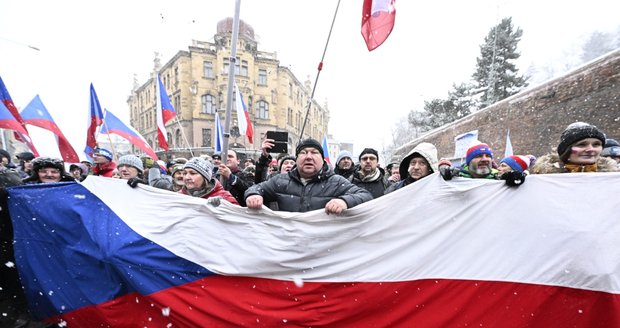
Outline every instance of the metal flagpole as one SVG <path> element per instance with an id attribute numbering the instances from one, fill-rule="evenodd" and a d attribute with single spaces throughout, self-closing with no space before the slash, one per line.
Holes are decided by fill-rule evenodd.
<path id="1" fill-rule="evenodd" d="M 306 114 L 303 123 L 301 131 L 299 137 L 299 142 L 301 142 L 303 138 L 303 135 L 308 118 L 311 104 L 313 100 L 320 73 L 322 69 L 323 63 L 331 35 L 337 14 L 340 3 L 340 0 L 339 0 L 337 4 L 335 12 L 333 18 L 328 36 L 322 56 L 321 60 L 318 66 L 318 70 L 314 85 L 306 107 Z"/>
<path id="2" fill-rule="evenodd" d="M 175 115 L 176 120 L 178 125 L 180 129 L 184 140 L 186 145 L 187 145 L 187 149 L 189 150 L 191 157 L 194 157 L 194 155 L 191 148 L 187 138 L 184 132 L 182 125 L 181 125 L 179 120 L 178 115 Z"/>
<path id="3" fill-rule="evenodd" d="M 230 135 L 230 128 L 231 114 L 233 102 L 233 88 L 235 75 L 237 42 L 238 38 L 239 26 L 240 0 L 235 0 L 235 10 L 233 22 L 231 49 L 229 60 L 228 88 L 227 97 L 227 101 L 224 132 L 224 137 L 222 151 L 222 160 L 227 159 L 227 155 Z M 227 185 L 223 178 L 220 174 L 221 181 L 224 186 Z"/>

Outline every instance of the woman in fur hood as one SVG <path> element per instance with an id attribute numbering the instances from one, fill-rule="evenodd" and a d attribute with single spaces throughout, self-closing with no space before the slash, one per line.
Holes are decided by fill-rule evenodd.
<path id="1" fill-rule="evenodd" d="M 560 143 L 557 148 L 557 153 L 551 153 L 538 158 L 531 170 L 532 174 L 564 173 L 585 172 L 610 172 L 619 171 L 614 161 L 605 157 L 601 157 L 601 153 L 605 142 L 605 134 L 596 127 L 590 124 L 582 122 L 577 122 L 569 125 L 562 133 L 560 139 Z"/>

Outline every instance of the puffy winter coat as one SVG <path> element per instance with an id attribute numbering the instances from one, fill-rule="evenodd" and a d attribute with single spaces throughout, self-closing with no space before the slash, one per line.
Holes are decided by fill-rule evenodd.
<path id="1" fill-rule="evenodd" d="M 305 212 L 324 208 L 327 203 L 332 199 L 338 198 L 344 200 L 349 208 L 351 208 L 362 203 L 373 199 L 372 195 L 364 189 L 356 186 L 343 177 L 335 174 L 330 170 L 326 163 L 315 177 L 311 179 L 304 185 L 301 180 L 297 167 L 286 174 L 279 174 L 259 184 L 254 185 L 247 190 L 245 194 L 245 198 L 254 195 L 261 195 L 265 204 L 273 201 L 277 202 L 280 211 L 297 212 Z"/>
<path id="2" fill-rule="evenodd" d="M 116 163 L 112 161 L 102 165 L 100 164 L 94 165 L 92 169 L 93 173 L 93 175 L 98 176 L 108 177 L 112 177 L 112 172 L 113 174 L 114 169 L 116 169 Z"/>

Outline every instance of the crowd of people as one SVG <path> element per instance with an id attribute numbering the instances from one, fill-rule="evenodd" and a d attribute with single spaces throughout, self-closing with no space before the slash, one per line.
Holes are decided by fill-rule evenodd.
<path id="1" fill-rule="evenodd" d="M 146 156 L 124 155 L 115 160 L 112 151 L 97 147 L 92 154 L 92 160 L 69 164 L 67 172 L 65 163 L 61 159 L 49 157 L 35 157 L 30 151 L 16 154 L 17 165 L 13 164 L 12 157 L 7 151 L 0 149 L 0 209 L 2 216 L 0 231 L 2 238 L 2 263 L 11 263 L 12 259 L 12 230 L 8 213 L 5 187 L 27 184 L 69 182 L 80 182 L 92 175 L 126 180 L 128 185 L 134 188 L 142 184 L 190 196 L 203 198 L 216 205 L 222 200 L 251 209 L 260 209 L 266 206 L 273 210 L 303 212 L 321 209 L 330 215 L 338 215 L 347 209 L 406 187 L 436 172 L 446 180 L 463 178 L 504 180 L 508 187 L 519 187 L 529 174 L 620 171 L 620 145 L 615 139 L 608 139 L 603 131 L 588 123 L 577 122 L 570 125 L 562 132 L 556 150 L 539 158 L 526 154 L 508 156 L 497 161 L 490 146 L 478 140 L 467 151 L 463 163 L 454 163 L 439 156 L 436 146 L 427 142 L 420 143 L 399 162 L 391 162 L 384 168 L 380 166 L 379 152 L 372 148 L 363 148 L 355 163 L 352 152 L 344 150 L 339 153 L 333 166 L 326 162 L 321 143 L 313 139 L 302 140 L 295 148 L 295 154 L 278 154 L 274 159 L 270 151 L 275 144 L 270 138 L 262 141 L 260 158 L 247 158 L 242 162 L 236 150 L 228 150 L 224 163 L 220 154 L 204 155 L 188 159 L 178 158 L 165 162 Z M 18 322 L 25 311 L 25 300 L 12 282 L 19 282 L 15 267 L 2 266 L 2 280 L 0 304 L 7 315 L 0 320 Z"/>

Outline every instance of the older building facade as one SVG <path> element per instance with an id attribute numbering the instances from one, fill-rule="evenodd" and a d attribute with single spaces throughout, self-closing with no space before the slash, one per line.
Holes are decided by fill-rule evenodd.
<path id="1" fill-rule="evenodd" d="M 180 51 L 163 66 L 156 57 L 153 74 L 145 84 L 135 86 L 128 100 L 130 111 L 130 124 L 140 132 L 155 150 L 161 150 L 157 144 L 156 103 L 156 74 L 158 70 L 164 87 L 177 113 L 175 118 L 166 124 L 166 128 L 170 150 L 164 157 L 188 156 L 191 147 L 191 155 L 212 154 L 215 137 L 215 118 L 218 114 L 224 127 L 226 117 L 233 20 L 229 17 L 217 23 L 217 31 L 212 42 L 194 40 L 188 51 Z M 245 136 L 240 136 L 236 111 L 231 111 L 229 147 L 249 156 L 258 155 L 265 132 L 272 130 L 288 132 L 290 146 L 296 144 L 301 134 L 311 92 L 311 81 L 301 83 L 289 69 L 281 66 L 275 52 L 266 52 L 258 50 L 253 28 L 244 22 L 240 21 L 235 64 L 235 81 L 240 90 L 254 129 L 254 140 L 251 144 Z M 326 135 L 329 119 L 329 110 L 313 100 L 310 105 L 307 122 L 303 131 L 303 138 L 311 137 L 320 140 Z"/>

